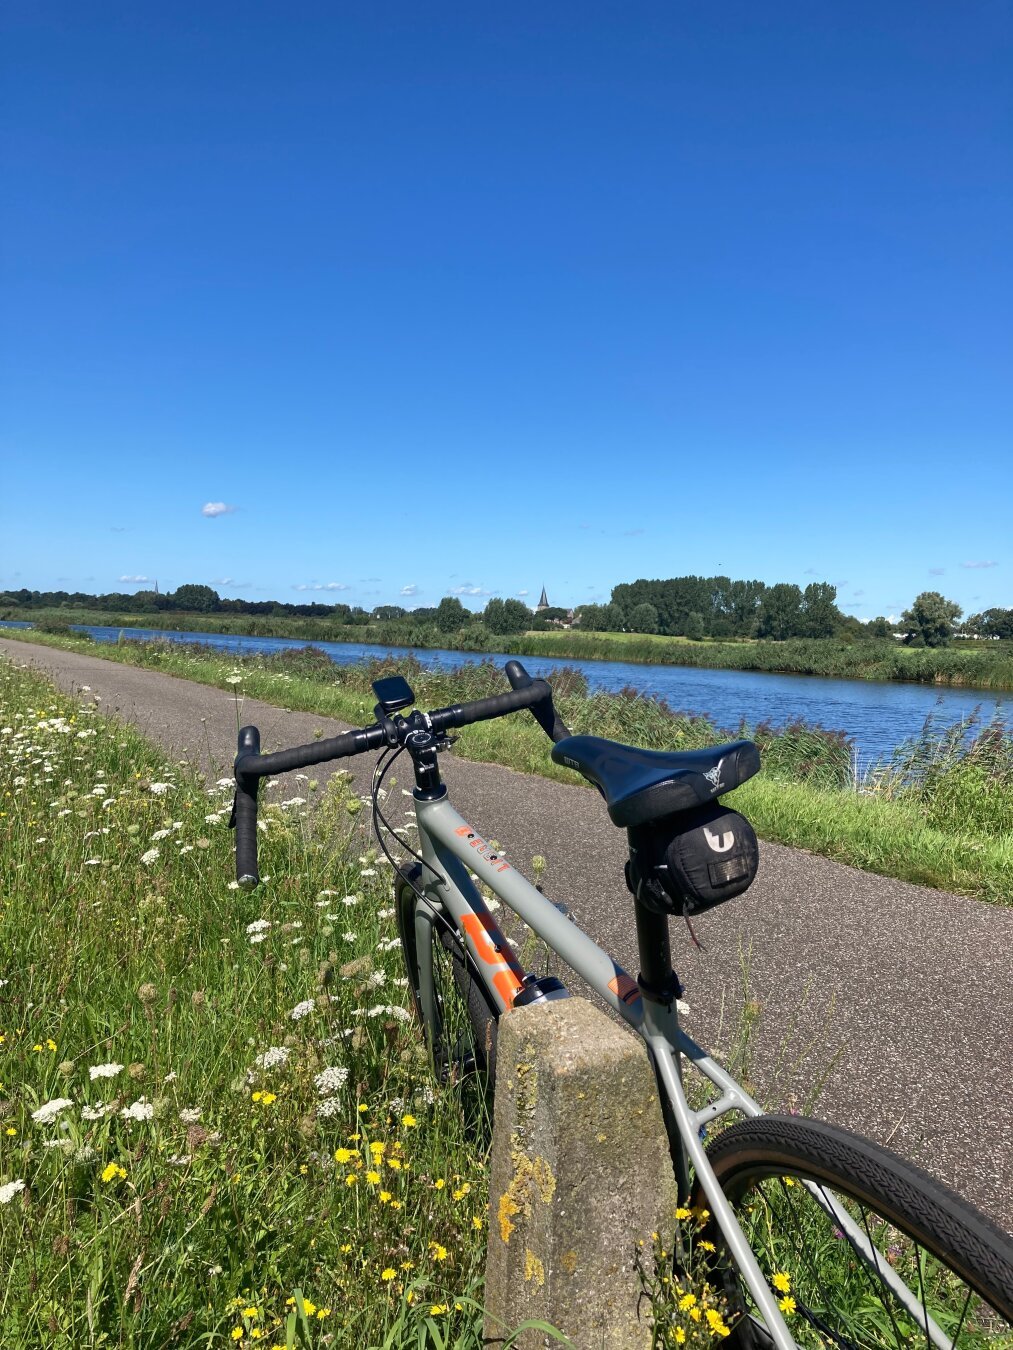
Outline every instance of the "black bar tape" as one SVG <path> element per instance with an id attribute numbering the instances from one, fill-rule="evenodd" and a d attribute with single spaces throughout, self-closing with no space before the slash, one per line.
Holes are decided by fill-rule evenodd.
<path id="1" fill-rule="evenodd" d="M 372 749 L 382 747 L 386 742 L 381 727 L 371 727 L 367 729 L 351 731 L 332 738 L 264 755 L 257 754 L 248 759 L 241 754 L 235 765 L 237 777 L 242 774 L 252 778 L 259 778 L 357 754 Z"/>
<path id="2" fill-rule="evenodd" d="M 233 810 L 233 821 L 236 833 L 236 878 L 242 888 L 251 889 L 259 883 L 257 856 L 257 797 L 260 778 L 241 773 L 239 767 L 243 759 L 255 757 L 259 750 L 260 739 L 258 729 L 252 725 L 241 729 L 238 741 L 238 753 L 236 761 L 236 791 Z"/>
<path id="3" fill-rule="evenodd" d="M 552 700 L 551 687 L 544 681 L 537 681 L 549 690 L 547 698 L 531 708 L 532 714 L 554 743 L 566 738 L 571 734 L 556 711 Z M 515 690 L 530 687 L 534 682 L 519 660 L 513 659 L 506 663 L 505 672 L 510 683 Z"/>

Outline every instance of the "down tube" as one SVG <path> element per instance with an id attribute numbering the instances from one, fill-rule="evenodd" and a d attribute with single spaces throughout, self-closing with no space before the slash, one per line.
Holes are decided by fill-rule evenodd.
<path id="1" fill-rule="evenodd" d="M 630 1025 L 641 1031 L 644 1019 L 643 1004 L 636 981 L 614 960 L 506 861 L 444 798 L 434 802 L 416 802 L 420 829 L 462 861 L 487 885 Z"/>

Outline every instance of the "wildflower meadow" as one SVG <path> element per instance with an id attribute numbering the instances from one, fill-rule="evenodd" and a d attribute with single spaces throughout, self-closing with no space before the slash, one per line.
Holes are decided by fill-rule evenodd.
<path id="1" fill-rule="evenodd" d="M 409 1017 L 391 904 L 391 868 L 363 849 L 365 810 L 337 776 L 308 828 L 312 781 L 267 788 L 261 842 L 264 883 L 250 896 L 232 883 L 231 782 L 205 783 L 184 763 L 171 764 L 132 730 L 102 716 L 87 690 L 66 698 L 33 673 L 2 661 L 0 668 L 0 1251 L 3 1347 L 469 1345 L 479 1343 L 486 1193 L 484 1163 L 450 1091 L 435 1082 Z"/>

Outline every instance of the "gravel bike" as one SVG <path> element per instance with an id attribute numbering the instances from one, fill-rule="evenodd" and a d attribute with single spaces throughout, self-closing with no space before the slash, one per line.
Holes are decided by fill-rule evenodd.
<path id="1" fill-rule="evenodd" d="M 374 682 L 376 724 L 304 746 L 261 755 L 259 732 L 251 725 L 240 730 L 234 809 L 237 879 L 245 889 L 257 885 L 257 790 L 262 777 L 372 751 L 379 752 L 373 777 L 373 819 L 377 839 L 395 870 L 396 913 L 413 1003 L 437 1073 L 494 1083 L 497 1020 L 514 1008 L 569 997 L 561 979 L 526 972 L 479 889 L 490 890 L 575 971 L 644 1042 L 656 1076 L 681 1201 L 706 1218 L 711 1270 L 730 1308 L 730 1345 L 750 1350 L 832 1347 L 860 1350 L 892 1346 L 1013 1347 L 1013 1243 L 995 1225 L 926 1173 L 872 1142 L 822 1121 L 766 1113 L 750 1093 L 680 1027 L 677 1006 L 682 989 L 671 960 L 669 918 L 697 914 L 744 892 L 756 874 L 759 847 L 749 823 L 720 799 L 759 770 L 759 751 L 746 739 L 702 751 L 651 752 L 592 736 L 571 736 L 554 707 L 550 685 L 511 660 L 505 666 L 510 692 L 425 713 L 414 707 L 414 693 L 400 675 Z M 552 759 L 583 774 L 600 791 L 612 823 L 628 831 L 626 875 L 637 933 L 640 970 L 635 979 L 520 873 L 452 807 L 438 764 L 455 728 L 528 709 L 553 742 Z M 415 860 L 410 870 L 392 856 L 380 788 L 394 760 L 406 751 L 412 764 L 419 851 L 397 841 Z M 683 1083 L 684 1066 L 697 1072 L 709 1089 L 703 1106 L 691 1107 Z"/>

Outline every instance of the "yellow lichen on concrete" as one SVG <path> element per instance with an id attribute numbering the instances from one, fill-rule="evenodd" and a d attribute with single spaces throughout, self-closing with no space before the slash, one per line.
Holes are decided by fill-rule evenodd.
<path id="1" fill-rule="evenodd" d="M 525 1266 L 524 1277 L 526 1282 L 534 1281 L 540 1286 L 544 1286 L 545 1276 L 543 1262 L 529 1249 L 525 1250 Z"/>
<path id="2" fill-rule="evenodd" d="M 575 1272 L 578 1261 L 577 1253 L 573 1250 L 567 1250 L 560 1258 L 560 1265 L 566 1274 L 571 1275 Z"/>
<path id="3" fill-rule="evenodd" d="M 498 1209 L 498 1216 L 501 1239 L 505 1244 L 509 1244 L 510 1236 L 515 1226 L 511 1218 L 519 1212 L 519 1208 L 507 1191 L 500 1198 Z"/>
<path id="4" fill-rule="evenodd" d="M 556 1187 L 556 1179 L 544 1158 L 537 1156 L 532 1166 L 532 1175 L 539 1192 L 542 1202 L 547 1205 L 551 1203 Z"/>

